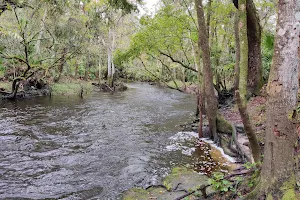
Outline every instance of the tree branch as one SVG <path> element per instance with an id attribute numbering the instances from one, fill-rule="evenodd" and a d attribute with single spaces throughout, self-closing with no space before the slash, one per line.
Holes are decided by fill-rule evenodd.
<path id="1" fill-rule="evenodd" d="M 165 56 L 171 59 L 172 62 L 180 64 L 181 66 L 195 72 L 197 72 L 199 71 L 193 68 L 188 65 L 187 65 L 180 61 L 175 59 L 170 55 L 163 52 L 159 50 L 160 54 Z"/>

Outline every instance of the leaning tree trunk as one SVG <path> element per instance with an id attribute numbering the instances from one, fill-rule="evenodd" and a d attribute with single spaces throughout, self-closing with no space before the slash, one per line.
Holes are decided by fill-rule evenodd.
<path id="1" fill-rule="evenodd" d="M 298 78 L 299 66 L 299 57 L 298 53 L 300 28 L 300 3 L 296 0 L 287 1 L 279 0 L 278 5 L 278 15 L 276 31 L 274 55 L 268 84 L 267 123 L 265 149 L 260 184 L 248 197 L 248 199 L 257 199 L 261 194 L 266 196 L 270 199 L 287 199 L 292 200 L 296 199 L 295 192 L 296 179 L 295 178 L 297 154 L 295 147 L 299 146 L 297 131 L 297 125 L 299 128 L 299 114 L 297 110 Z"/>
<path id="2" fill-rule="evenodd" d="M 195 0 L 195 3 L 197 14 L 199 30 L 198 41 L 198 45 L 202 52 L 203 70 L 203 77 L 205 77 L 204 81 L 205 87 L 205 96 L 207 107 L 207 115 L 209 123 L 209 127 L 211 135 L 215 142 L 219 142 L 219 139 L 217 133 L 217 123 L 216 125 L 217 119 L 218 103 L 214 91 L 213 80 L 213 76 L 211 66 L 209 43 L 207 32 L 202 30 L 207 30 L 205 22 L 203 4 L 202 5 L 202 0 Z"/>
<path id="3" fill-rule="evenodd" d="M 253 1 L 254 0 L 247 0 L 246 2 L 247 18 L 247 27 L 250 27 L 247 29 L 248 43 L 248 84 L 247 89 L 248 87 L 248 93 L 258 95 L 263 84 L 262 80 L 262 65 L 261 44 L 261 29 L 260 22 L 255 5 Z"/>

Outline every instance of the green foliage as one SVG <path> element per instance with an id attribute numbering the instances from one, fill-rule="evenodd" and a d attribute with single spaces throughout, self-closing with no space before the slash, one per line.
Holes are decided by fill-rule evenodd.
<path id="1" fill-rule="evenodd" d="M 223 192 L 227 192 L 233 189 L 233 183 L 225 179 L 224 178 L 224 174 L 220 172 L 215 172 L 214 174 L 213 172 L 213 177 L 209 179 L 210 184 L 212 184 L 212 185 L 216 191 Z"/>
<path id="2" fill-rule="evenodd" d="M 274 50 L 274 41 L 275 39 L 273 34 L 271 33 L 266 33 L 263 35 L 262 48 L 262 55 L 263 73 L 263 77 L 265 81 L 267 81 L 269 76 L 270 69 L 272 62 Z"/>
<path id="3" fill-rule="evenodd" d="M 254 172 L 250 178 L 248 180 L 248 187 L 250 187 L 250 188 L 256 185 L 257 183 L 257 178 L 259 175 L 259 166 L 261 166 L 261 163 L 252 163 L 248 162 L 244 164 L 244 167 L 246 167 L 246 169 L 250 170 L 254 170 Z"/>

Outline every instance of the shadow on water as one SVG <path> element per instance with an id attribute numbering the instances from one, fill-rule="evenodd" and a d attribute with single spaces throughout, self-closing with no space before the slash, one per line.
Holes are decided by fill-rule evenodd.
<path id="1" fill-rule="evenodd" d="M 0 198 L 9 199 L 117 199 L 123 190 L 136 186 L 145 186 L 154 184 L 170 171 L 172 164 L 185 165 L 188 161 L 190 165 L 197 166 L 195 155 L 200 158 L 204 154 L 196 150 L 192 156 L 184 154 L 180 151 L 168 151 L 167 147 L 172 141 L 171 137 L 180 129 L 178 125 L 192 120 L 195 101 L 194 97 L 175 91 L 142 84 L 132 84 L 127 92 L 112 94 L 94 94 L 83 99 L 76 97 L 44 97 L 13 102 L 1 102 L 0 115 Z"/>

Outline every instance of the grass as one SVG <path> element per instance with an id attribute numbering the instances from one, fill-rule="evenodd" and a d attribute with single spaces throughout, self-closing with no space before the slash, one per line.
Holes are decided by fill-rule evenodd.
<path id="1" fill-rule="evenodd" d="M 13 83 L 9 82 L 0 82 L 0 88 L 6 89 L 5 90 L 10 92 L 11 90 L 11 86 L 12 88 L 11 84 Z"/>
<path id="2" fill-rule="evenodd" d="M 55 83 L 51 84 L 52 91 L 52 95 L 79 95 L 82 89 L 83 89 L 84 93 L 89 93 L 92 91 L 92 87 L 91 82 L 81 81 L 77 80 L 73 80 L 73 81 L 64 82 L 60 83 Z"/>

